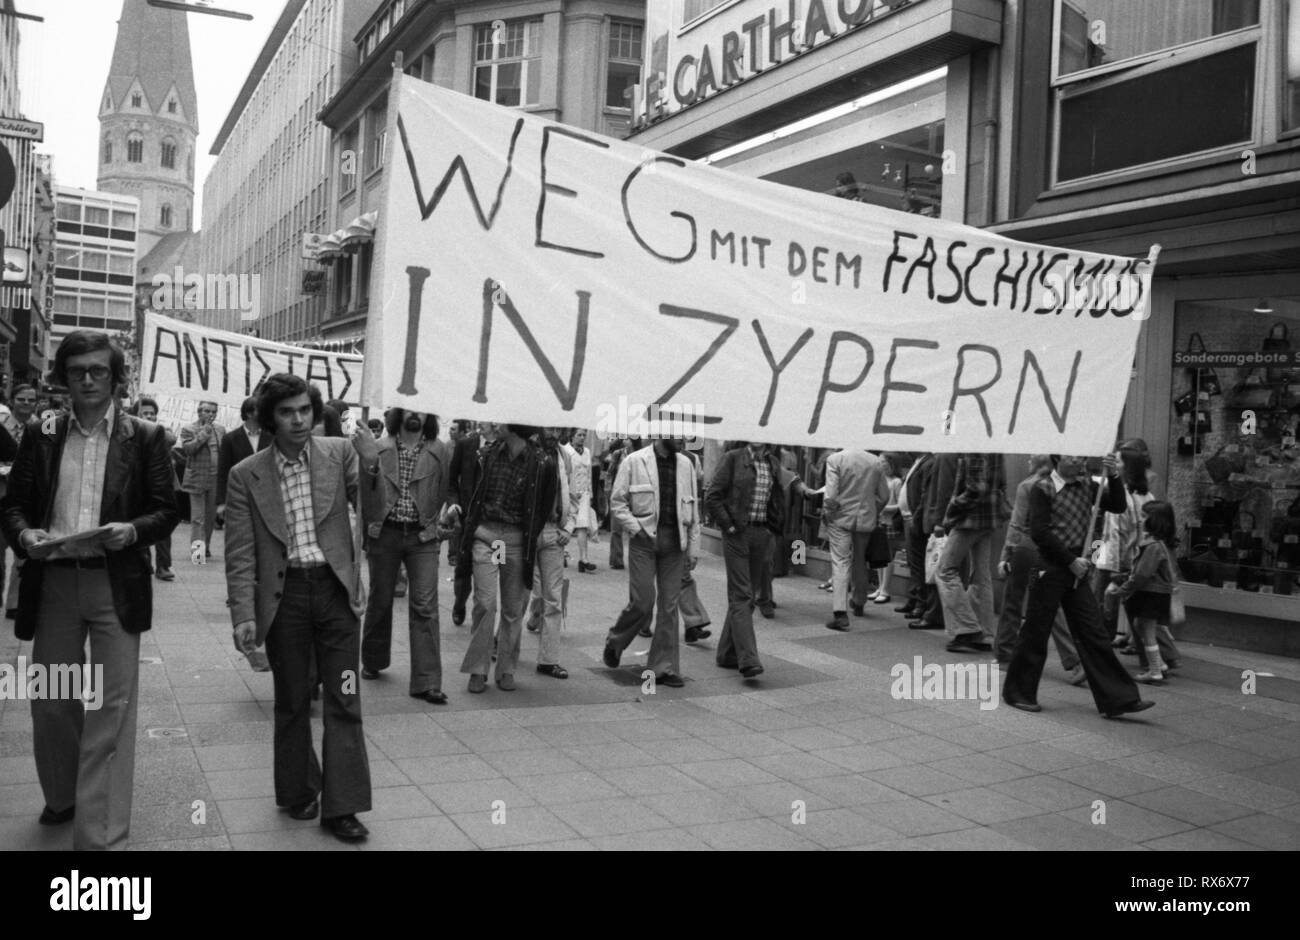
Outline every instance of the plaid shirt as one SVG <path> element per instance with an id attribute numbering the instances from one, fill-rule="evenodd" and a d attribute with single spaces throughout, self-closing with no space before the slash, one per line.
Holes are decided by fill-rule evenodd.
<path id="1" fill-rule="evenodd" d="M 398 497 L 388 517 L 388 521 L 403 523 L 419 522 L 418 511 L 409 489 L 416 465 L 420 456 L 423 452 L 424 440 L 422 439 L 413 447 L 407 447 L 399 440 L 397 441 L 398 475 Z"/>
<path id="2" fill-rule="evenodd" d="M 749 522 L 765 523 L 767 518 L 767 509 L 772 483 L 770 468 L 765 455 L 761 455 L 753 461 L 755 473 L 755 484 L 749 508 Z"/>
<path id="3" fill-rule="evenodd" d="M 290 542 L 288 550 L 289 561 L 292 566 L 308 566 L 326 563 L 326 559 L 317 541 L 314 520 L 311 477 L 309 459 L 311 444 L 310 440 L 304 447 L 297 460 L 291 461 L 273 444 L 275 462 L 280 476 L 281 492 L 285 507 L 286 520 Z"/>
<path id="4" fill-rule="evenodd" d="M 1031 492 L 1031 533 L 1044 524 L 1051 538 L 1045 543 L 1041 537 L 1035 538 L 1044 560 L 1066 568 L 1086 547 L 1087 530 L 1092 510 L 1092 493 L 1089 481 L 1083 477 L 1067 483 L 1054 472 L 1036 483 Z"/>
<path id="5" fill-rule="evenodd" d="M 483 520 L 521 526 L 525 523 L 525 497 L 527 466 L 527 446 L 521 449 L 518 458 L 512 459 L 508 445 L 500 443 L 500 452 L 494 461 L 484 482 Z"/>
<path id="6" fill-rule="evenodd" d="M 998 454 L 981 454 L 963 454 L 958 463 L 954 485 L 954 494 L 947 507 L 943 524 L 945 528 L 980 530 L 997 528 L 1008 516 L 1006 501 L 1006 482 L 1002 456 Z"/>

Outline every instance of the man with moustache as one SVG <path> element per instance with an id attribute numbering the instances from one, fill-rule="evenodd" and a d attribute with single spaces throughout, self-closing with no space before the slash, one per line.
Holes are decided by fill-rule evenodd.
<path id="1" fill-rule="evenodd" d="M 370 576 L 369 593 L 362 636 L 362 678 L 373 681 L 390 664 L 393 600 L 399 570 L 405 565 L 409 584 L 410 696 L 438 706 L 448 702 L 443 690 L 437 593 L 440 515 L 446 499 L 452 448 L 439 440 L 437 417 L 395 407 L 386 413 L 387 437 L 377 443 L 367 428 L 357 426 L 352 439 L 360 459 L 362 517 Z"/>
<path id="2" fill-rule="evenodd" d="M 235 644 L 242 652 L 264 642 L 275 682 L 274 775 L 276 800 L 295 820 L 321 818 L 321 825 L 345 843 L 364 839 L 369 833 L 355 816 L 371 808 L 371 785 L 355 671 L 360 654 L 359 579 L 348 507 L 358 503 L 358 460 L 351 441 L 311 433 L 324 408 L 319 389 L 299 376 L 281 373 L 268 377 L 258 397 L 258 416 L 264 433 L 274 434 L 274 444 L 234 467 L 227 484 L 226 573 Z M 311 736 L 312 663 L 318 664 L 323 690 L 324 766 L 318 761 Z"/>
<path id="3" fill-rule="evenodd" d="M 474 595 L 472 633 L 460 672 L 469 674 L 468 692 L 477 694 L 486 691 L 500 591 L 500 622 L 495 681 L 501 691 L 516 691 L 514 672 L 519 653 L 523 618 L 537 557 L 537 540 L 547 519 L 547 491 L 543 474 L 544 459 L 540 448 L 528 441 L 539 429 L 528 425 L 498 424 L 498 439 L 483 451 L 477 472 L 477 483 L 467 505 L 451 504 L 448 508 L 448 518 L 464 516 L 460 566 L 471 566 Z"/>
<path id="4" fill-rule="evenodd" d="M 678 603 L 686 567 L 694 568 L 698 558 L 700 527 L 694 464 L 683 452 L 680 439 L 661 438 L 623 459 L 611 495 L 612 520 L 627 538 L 629 600 L 607 637 L 602 661 L 610 668 L 617 668 L 622 653 L 649 621 L 658 601 L 658 614 L 647 662 L 659 684 L 678 689 L 685 684 L 680 672 L 678 633 Z"/>
<path id="5" fill-rule="evenodd" d="M 31 701 L 35 760 L 46 806 L 38 822 L 55 826 L 75 819 L 73 847 L 78 850 L 123 849 L 127 840 L 131 816 L 139 677 L 140 633 L 151 629 L 152 601 L 148 546 L 169 536 L 177 523 L 171 463 L 162 429 L 119 411 L 111 391 L 126 380 L 125 357 L 106 334 L 78 330 L 63 339 L 54 358 L 53 380 L 70 388 L 72 414 L 28 426 L 10 474 L 10 488 L 0 506 L 4 534 L 16 555 L 25 559 L 15 629 L 19 640 L 33 640 L 31 662 L 47 671 L 86 664 L 103 673 L 97 691 L 102 707 L 89 710 L 76 698 L 39 698 Z M 90 536 L 65 542 L 58 539 L 84 534 Z"/>
<path id="6" fill-rule="evenodd" d="M 216 517 L 219 453 L 220 444 L 225 432 L 224 428 L 214 422 L 219 409 L 216 402 L 205 401 L 199 403 L 197 421 L 182 428 L 180 434 L 180 448 L 186 459 L 182 490 L 191 496 L 191 548 L 201 539 L 208 559 L 212 557 L 211 539 Z"/>

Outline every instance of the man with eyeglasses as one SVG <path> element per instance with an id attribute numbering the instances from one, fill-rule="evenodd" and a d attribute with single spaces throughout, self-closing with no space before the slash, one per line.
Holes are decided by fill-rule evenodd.
<path id="1" fill-rule="evenodd" d="M 77 695 L 32 697 L 34 759 L 46 804 L 38 822 L 53 826 L 74 820 L 73 849 L 123 849 L 129 833 L 134 773 L 140 634 L 151 628 L 152 600 L 148 546 L 168 537 L 177 524 L 170 459 L 162 429 L 121 412 L 113 403 L 112 390 L 125 379 L 125 357 L 106 334 L 76 330 L 63 339 L 54 359 L 53 380 L 70 388 L 72 412 L 47 423 L 28 425 L 10 475 L 10 489 L 0 504 L 0 526 L 16 554 L 26 559 L 14 632 L 20 640 L 34 640 L 30 656 L 33 667 L 52 675 L 90 676 L 90 687 L 82 686 L 88 708 Z"/>
<path id="2" fill-rule="evenodd" d="M 187 461 L 181 489 L 191 495 L 191 551 L 195 551 L 195 543 L 201 541 L 208 559 L 212 558 L 211 541 L 216 515 L 220 445 L 225 432 L 223 427 L 214 422 L 219 409 L 215 402 L 205 401 L 199 404 L 197 421 L 181 429 L 180 444 Z"/>
<path id="3" fill-rule="evenodd" d="M 13 453 L 20 446 L 28 425 L 34 417 L 37 401 L 37 390 L 30 384 L 19 384 L 13 388 L 10 406 L 0 417 L 0 426 L 12 441 Z M 18 595 L 18 576 L 22 563 L 16 554 L 9 575 L 7 595 L 3 590 L 4 580 L 4 556 L 7 546 L 0 546 L 0 596 L 5 596 L 6 618 L 13 619 L 16 614 Z M 11 466 L 11 461 L 0 461 L 0 498 L 5 494 Z M 5 447 L 10 442 L 4 441 Z"/>

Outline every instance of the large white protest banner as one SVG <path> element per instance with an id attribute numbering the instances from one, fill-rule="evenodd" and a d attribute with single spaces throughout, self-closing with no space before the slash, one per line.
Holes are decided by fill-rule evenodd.
<path id="1" fill-rule="evenodd" d="M 140 381 L 141 394 L 157 399 L 160 407 L 159 422 L 172 427 L 194 421 L 199 401 L 215 401 L 220 409 L 217 422 L 229 428 L 240 424 L 239 407 L 270 375 L 283 372 L 299 375 L 318 386 L 325 400 L 338 399 L 350 405 L 360 405 L 361 355 L 326 351 L 267 341 L 240 333 L 199 326 L 150 312 L 146 314 Z"/>
<path id="2" fill-rule="evenodd" d="M 1130 259 L 1017 242 L 967 226 L 815 194 L 698 165 L 395 75 L 387 184 L 377 236 L 380 304 L 371 305 L 364 397 L 425 411 L 480 419 L 601 428 L 613 414 L 656 404 L 658 416 L 683 415 L 687 433 L 716 438 L 899 450 L 1099 453 L 1110 449 L 1121 414 L 1137 338 L 1148 307 L 1154 258 Z"/>

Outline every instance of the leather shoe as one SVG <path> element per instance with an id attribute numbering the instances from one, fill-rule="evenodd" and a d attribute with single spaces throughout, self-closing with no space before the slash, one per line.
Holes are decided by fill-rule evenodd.
<path id="1" fill-rule="evenodd" d="M 894 612 L 910 616 L 916 610 L 916 604 L 913 602 L 909 602 L 902 606 L 894 608 Z"/>
<path id="2" fill-rule="evenodd" d="M 603 651 L 603 663 L 609 668 L 619 668 L 620 654 L 608 640 Z"/>
<path id="3" fill-rule="evenodd" d="M 704 625 L 696 627 L 689 627 L 685 628 L 684 641 L 689 644 L 693 643 L 711 636 L 711 630 L 705 629 Z"/>
<path id="4" fill-rule="evenodd" d="M 503 691 L 516 691 L 516 686 L 513 675 L 509 673 L 501 674 L 496 677 L 496 684 L 499 689 Z"/>
<path id="5" fill-rule="evenodd" d="M 468 685 L 468 691 L 471 693 L 483 693 L 486 689 L 486 676 L 479 674 L 471 674 Z"/>
<path id="6" fill-rule="evenodd" d="M 464 604 L 454 604 L 452 611 L 452 620 L 454 625 L 459 626 L 463 625 L 466 615 L 466 609 Z"/>
<path id="7" fill-rule="evenodd" d="M 1042 712 L 1041 706 L 1034 702 L 1028 702 L 1010 699 L 1004 697 L 1004 701 L 1009 705 L 1019 710 L 1034 713 Z"/>
<path id="8" fill-rule="evenodd" d="M 841 612 L 835 612 L 832 620 L 826 623 L 827 628 L 838 631 L 845 632 L 850 631 L 850 623 L 846 615 Z"/>
<path id="9" fill-rule="evenodd" d="M 850 604 L 854 616 L 865 617 L 865 612 L 864 605 L 860 604 Z"/>
<path id="10" fill-rule="evenodd" d="M 942 630 L 945 626 L 939 622 L 932 622 L 921 619 L 908 622 L 909 629 L 920 630 Z"/>
<path id="11" fill-rule="evenodd" d="M 426 691 L 410 693 L 410 697 L 422 700 L 435 705 L 446 705 L 448 700 L 445 693 L 437 690 L 426 690 Z"/>
<path id="12" fill-rule="evenodd" d="M 685 683 L 682 677 L 674 673 L 664 673 L 656 676 L 656 683 L 662 685 L 673 688 L 680 688 L 684 687 Z"/>
<path id="13" fill-rule="evenodd" d="M 1125 714 L 1137 713 L 1155 706 L 1155 701 L 1139 700 L 1135 702 L 1129 703 L 1115 710 L 1102 713 L 1104 717 L 1110 719 L 1117 718 Z"/>
<path id="14" fill-rule="evenodd" d="M 298 820 L 310 820 L 316 818 L 319 812 L 319 803 L 318 799 L 313 799 L 308 802 L 291 806 L 288 810 L 288 815 L 292 818 Z"/>
<path id="15" fill-rule="evenodd" d="M 537 673 L 547 675 L 557 679 L 567 679 L 569 675 L 568 671 L 558 664 L 539 664 L 536 668 Z"/>
<path id="16" fill-rule="evenodd" d="M 168 582 L 174 581 L 176 577 L 173 571 L 169 568 L 159 568 L 156 573 L 157 580 Z"/>
<path id="17" fill-rule="evenodd" d="M 975 634 L 961 634 L 948 643 L 945 648 L 949 652 L 982 652 L 991 651 L 991 644 L 980 640 L 968 639 Z"/>
<path id="18" fill-rule="evenodd" d="M 638 636 L 644 638 L 651 638 L 654 634 L 647 628 L 643 628 L 638 631 Z"/>
<path id="19" fill-rule="evenodd" d="M 756 677 L 764 672 L 764 668 L 760 665 L 752 665 L 740 669 L 741 675 L 746 679 L 756 678 Z"/>
<path id="20" fill-rule="evenodd" d="M 43 810 L 38 820 L 39 824 L 46 826 L 50 826 L 61 825 L 70 821 L 75 817 L 75 804 L 62 811 L 55 812 L 50 807 L 46 806 Z"/>
<path id="21" fill-rule="evenodd" d="M 761 615 L 766 619 L 774 619 L 775 614 L 774 607 L 764 607 L 760 608 Z"/>
<path id="22" fill-rule="evenodd" d="M 380 678 L 380 671 L 363 667 L 361 671 L 361 678 L 368 680 L 374 680 Z"/>
<path id="23" fill-rule="evenodd" d="M 341 816 L 321 819 L 321 826 L 332 833 L 336 838 L 346 842 L 353 842 L 361 840 L 367 837 L 369 833 L 367 828 L 352 814 Z"/>

